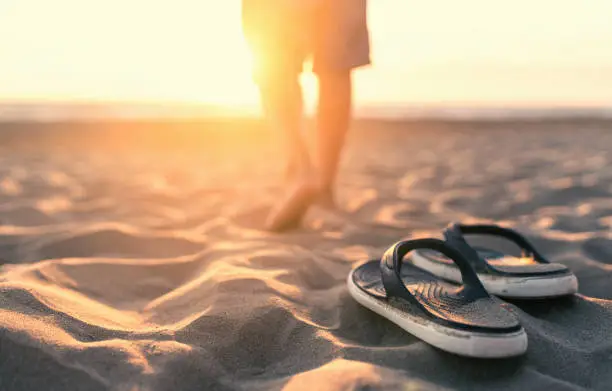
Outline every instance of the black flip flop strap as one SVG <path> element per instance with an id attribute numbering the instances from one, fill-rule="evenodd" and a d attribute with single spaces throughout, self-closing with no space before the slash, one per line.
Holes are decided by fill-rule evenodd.
<path id="1" fill-rule="evenodd" d="M 418 239 L 398 242 L 392 246 L 386 251 L 381 259 L 380 267 L 383 284 L 388 297 L 398 297 L 409 300 L 413 299 L 412 295 L 407 289 L 401 277 L 401 271 L 404 256 L 413 250 L 426 249 L 438 251 L 454 262 L 458 267 L 461 274 L 465 292 L 475 299 L 489 296 L 469 262 L 462 253 L 452 247 L 448 244 L 441 240 L 432 238 Z"/>
<path id="2" fill-rule="evenodd" d="M 460 236 L 473 234 L 478 235 L 488 235 L 502 237 L 516 244 L 521 248 L 522 252 L 532 256 L 535 261 L 541 263 L 550 263 L 547 259 L 535 249 L 531 243 L 523 236 L 517 232 L 511 229 L 502 227 L 495 225 L 478 224 L 474 225 L 452 224 L 444 233 L 445 237 L 449 240 L 449 236 L 453 236 L 460 235 Z M 461 240 L 465 241 L 462 237 Z"/>

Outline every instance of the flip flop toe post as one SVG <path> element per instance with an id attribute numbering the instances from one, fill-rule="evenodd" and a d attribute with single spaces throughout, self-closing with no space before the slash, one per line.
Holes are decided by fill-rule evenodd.
<path id="1" fill-rule="evenodd" d="M 380 261 L 371 261 L 358 266 L 349 274 L 347 282 L 349 292 L 353 298 L 363 306 L 384 317 L 418 338 L 442 350 L 465 356 L 484 358 L 498 358 L 516 356 L 524 353 L 527 348 L 527 336 L 515 315 L 502 306 L 500 300 L 489 295 L 468 261 L 459 251 L 443 241 L 436 239 L 419 239 L 399 242 L 389 248 Z M 437 277 L 403 261 L 406 254 L 419 249 L 439 252 L 455 264 L 462 278 L 463 285 L 459 286 L 448 283 Z"/>
<path id="2" fill-rule="evenodd" d="M 446 242 L 458 250 L 468 259 L 487 291 L 492 294 L 503 297 L 521 299 L 538 299 L 562 296 L 576 293 L 578 289 L 578 282 L 576 276 L 565 265 L 550 262 L 524 237 L 514 230 L 494 225 L 474 225 L 452 224 L 444 232 Z M 420 250 L 412 253 L 410 260 L 412 264 L 441 278 L 457 283 L 461 283 L 461 273 L 454 263 L 447 257 L 428 250 Z M 486 235 L 498 237 L 508 240 L 519 246 L 524 256 L 517 257 L 488 248 L 480 247 L 472 247 L 464 238 L 468 235 Z"/>

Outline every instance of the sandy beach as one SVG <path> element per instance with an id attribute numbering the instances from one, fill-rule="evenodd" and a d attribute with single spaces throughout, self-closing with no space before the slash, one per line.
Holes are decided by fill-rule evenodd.
<path id="1" fill-rule="evenodd" d="M 308 214 L 301 229 L 284 234 L 270 234 L 261 229 L 267 211 L 281 191 L 283 169 L 271 137 L 257 120 L 178 122 L 17 123 L 0 125 L 0 390 L 29 390 L 422 390 L 437 389 L 480 390 L 612 390 L 612 121 L 582 119 L 502 122 L 358 121 L 350 135 L 339 180 L 338 200 L 344 214 L 332 216 L 314 207 Z M 564 299 L 509 303 L 529 335 L 529 349 L 524 357 L 502 360 L 467 359 L 436 350 L 359 305 L 349 295 L 344 282 L 350 269 L 364 261 L 378 258 L 388 246 L 401 238 L 435 236 L 451 221 L 492 221 L 522 230 L 551 260 L 570 266 L 580 281 L 579 295 Z"/>

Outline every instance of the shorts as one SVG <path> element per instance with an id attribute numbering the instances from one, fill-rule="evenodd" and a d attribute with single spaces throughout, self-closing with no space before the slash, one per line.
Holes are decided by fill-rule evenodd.
<path id="1" fill-rule="evenodd" d="M 370 41 L 366 13 L 366 0 L 243 0 L 243 30 L 253 55 L 254 77 L 257 82 L 265 81 L 271 77 L 277 78 L 282 75 L 295 76 L 302 72 L 305 63 L 308 59 L 312 59 L 313 72 L 318 74 L 349 71 L 353 69 L 370 64 Z"/>

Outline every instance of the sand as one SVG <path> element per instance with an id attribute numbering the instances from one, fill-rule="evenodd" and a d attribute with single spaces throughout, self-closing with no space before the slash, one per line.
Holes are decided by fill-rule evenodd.
<path id="1" fill-rule="evenodd" d="M 543 390 L 612 389 L 612 158 L 612 123 L 586 120 L 485 123 L 415 122 L 359 122 L 350 136 L 339 182 L 339 203 L 346 214 L 331 216 L 315 208 L 308 213 L 302 229 L 285 234 L 269 234 L 260 229 L 267 211 L 279 194 L 283 169 L 269 137 L 257 120 L 189 123 L 4 124 L 0 132 L 0 390 L 402 390 L 435 389 L 487 390 L 498 389 Z M 435 349 L 360 306 L 348 295 L 344 280 L 352 266 L 377 257 L 393 242 L 406 237 L 436 236 L 452 220 L 499 222 L 522 230 L 550 259 L 570 266 L 579 278 L 580 294 L 568 299 L 510 303 L 529 335 L 529 349 L 525 357 L 502 360 L 464 359 Z"/>

